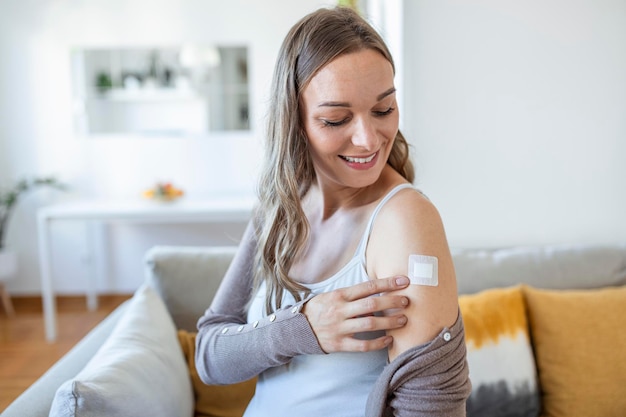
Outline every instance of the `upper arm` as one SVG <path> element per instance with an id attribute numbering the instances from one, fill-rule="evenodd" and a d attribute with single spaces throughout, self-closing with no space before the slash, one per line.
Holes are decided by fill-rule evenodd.
<path id="1" fill-rule="evenodd" d="M 211 303 L 210 309 L 214 312 L 235 316 L 239 316 L 244 320 L 246 313 L 246 306 L 251 296 L 251 292 L 253 288 L 253 267 L 257 244 L 252 220 L 250 221 L 245 230 L 235 255 L 229 266 Z"/>
<path id="2" fill-rule="evenodd" d="M 399 293 L 409 297 L 409 305 L 403 313 L 409 318 L 405 327 L 387 332 L 395 338 L 393 344 L 389 349 L 389 358 L 392 360 L 407 349 L 427 342 L 435 338 L 443 328 L 452 326 L 457 319 L 458 311 L 458 300 L 455 273 L 442 222 L 437 210 L 429 200 L 414 190 L 408 190 L 399 193 L 386 204 L 375 221 L 367 251 L 367 264 L 368 272 L 372 278 L 385 278 L 398 275 L 408 276 L 408 262 L 410 254 L 415 254 L 436 257 L 438 261 L 438 286 L 411 285 Z"/>

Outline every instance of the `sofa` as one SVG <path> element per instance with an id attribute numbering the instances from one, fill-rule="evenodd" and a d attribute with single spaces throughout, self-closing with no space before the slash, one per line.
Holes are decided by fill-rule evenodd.
<path id="1" fill-rule="evenodd" d="M 472 390 L 467 406 L 468 416 L 513 416 L 626 417 L 626 249 L 626 245 L 565 245 L 484 249 L 452 249 L 457 276 L 460 306 L 466 328 L 466 342 Z M 193 371 L 193 341 L 196 322 L 210 302 L 235 252 L 235 247 L 161 247 L 152 248 L 145 256 L 145 282 L 132 298 L 121 305 L 87 335 L 3 412 L 2 417 L 65 416 L 143 416 L 240 415 L 254 389 L 254 381 L 222 387 L 202 385 Z"/>

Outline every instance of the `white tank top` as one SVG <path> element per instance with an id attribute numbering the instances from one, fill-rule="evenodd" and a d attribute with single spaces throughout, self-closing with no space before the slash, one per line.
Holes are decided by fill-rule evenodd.
<path id="1" fill-rule="evenodd" d="M 343 352 L 319 355 L 306 355 L 296 356 L 287 364 L 268 369 L 259 375 L 255 394 L 243 417 L 292 416 L 305 417 L 338 416 L 344 417 L 364 415 L 367 397 L 388 359 L 387 349 L 363 353 Z M 401 189 L 414 187 L 410 184 L 401 184 L 389 192 L 379 203 L 372 214 L 353 258 L 338 272 L 322 282 L 306 285 L 314 295 L 361 283 L 369 280 L 366 270 L 365 254 L 370 233 L 375 217 L 386 202 Z M 264 304 L 266 289 L 262 284 L 251 305 L 248 315 L 248 322 L 259 320 L 265 316 Z M 355 336 L 370 339 L 382 336 L 384 332 L 367 332 Z M 282 306 L 295 304 L 293 296 L 287 292 L 282 299 Z"/>

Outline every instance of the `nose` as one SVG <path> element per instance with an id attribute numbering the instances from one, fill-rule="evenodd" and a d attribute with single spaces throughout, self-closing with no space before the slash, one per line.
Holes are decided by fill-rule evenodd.
<path id="1" fill-rule="evenodd" d="M 360 147 L 366 150 L 375 150 L 378 144 L 378 140 L 375 125 L 372 121 L 367 118 L 360 118 L 354 126 L 355 126 L 352 136 L 352 142 L 354 146 Z"/>

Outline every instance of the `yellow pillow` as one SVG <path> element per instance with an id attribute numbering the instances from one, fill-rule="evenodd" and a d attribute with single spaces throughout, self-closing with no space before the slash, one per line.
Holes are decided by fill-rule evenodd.
<path id="1" fill-rule="evenodd" d="M 195 343 L 196 333 L 178 330 L 178 338 L 188 364 L 191 379 L 195 398 L 195 417 L 241 417 L 255 392 L 256 378 L 241 383 L 229 385 L 205 385 L 200 379 L 195 366 Z"/>
<path id="2" fill-rule="evenodd" d="M 524 300 L 521 286 L 507 288 L 489 289 L 476 294 L 459 296 L 459 303 L 464 323 L 470 379 L 472 383 L 472 391 L 467 403 L 467 417 L 510 415 L 529 417 L 537 417 L 540 409 L 536 368 L 529 336 Z"/>
<path id="3" fill-rule="evenodd" d="M 531 333 L 537 361 L 539 378 L 543 396 L 543 416 L 548 417 L 613 417 L 626 416 L 626 287 L 608 288 L 593 290 L 542 290 L 524 286 L 523 290 L 527 303 Z"/>

